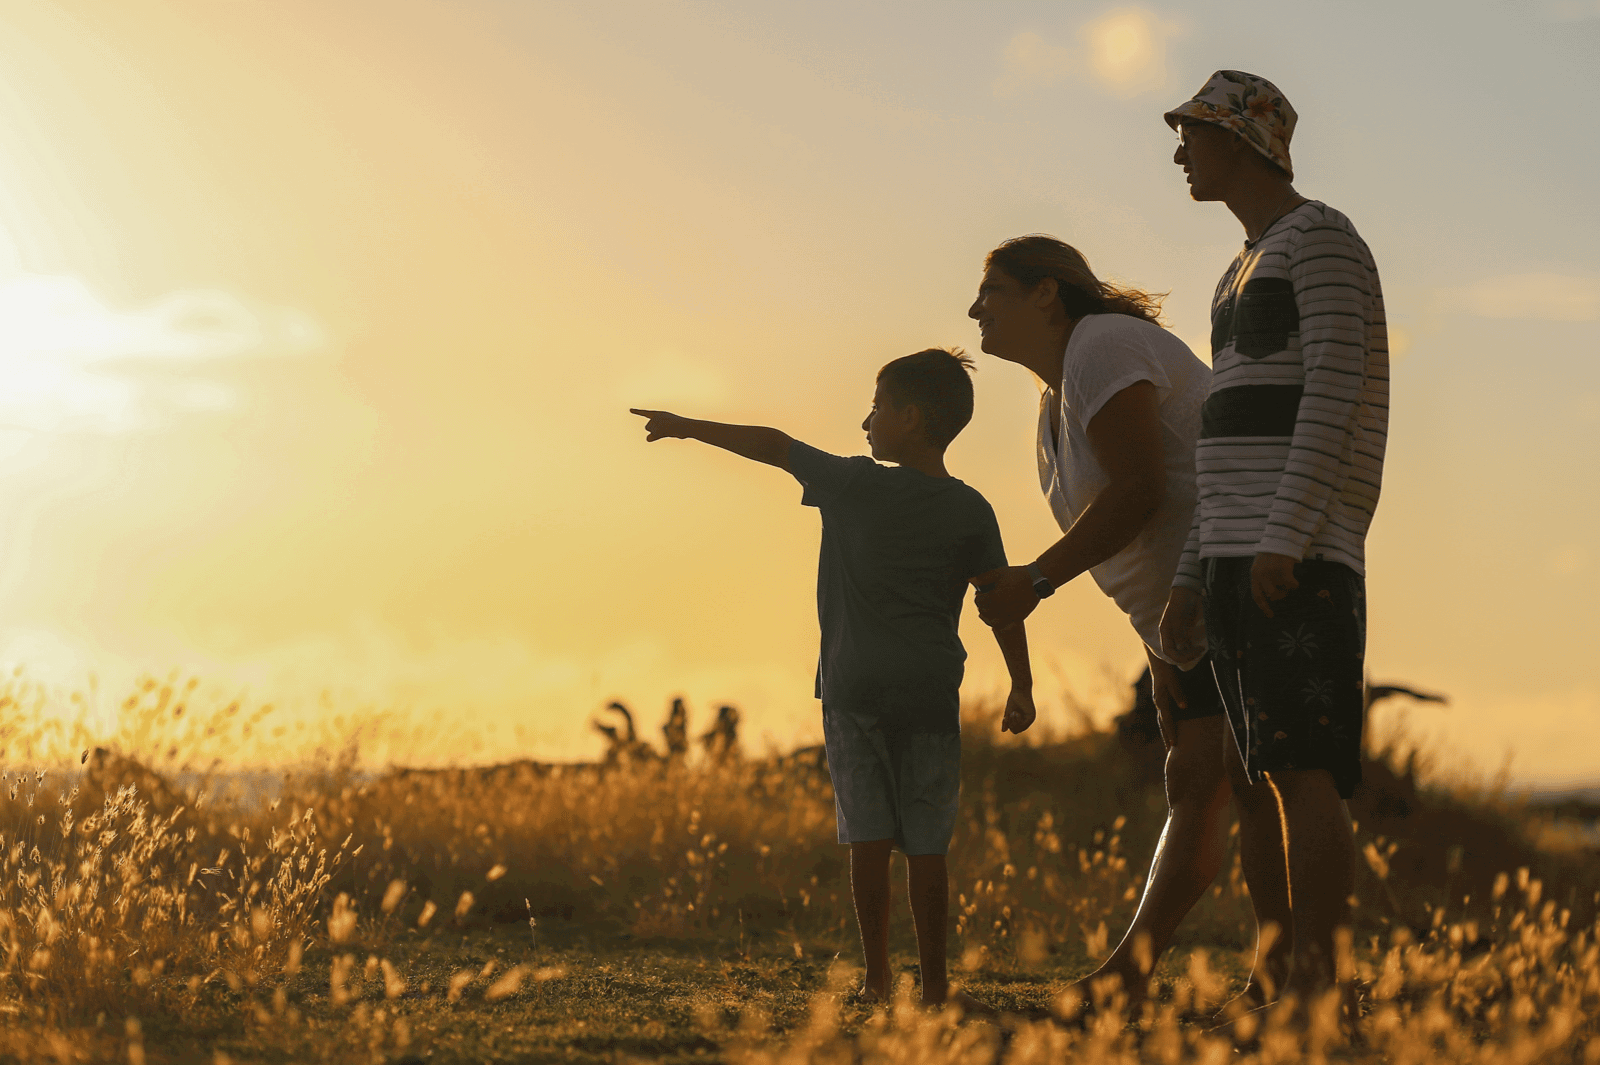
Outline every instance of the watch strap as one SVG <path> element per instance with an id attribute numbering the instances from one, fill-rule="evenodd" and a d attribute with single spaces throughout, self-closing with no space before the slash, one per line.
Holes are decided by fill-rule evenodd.
<path id="1" fill-rule="evenodd" d="M 1055 593 L 1057 587 L 1043 572 L 1036 560 L 1026 566 L 1026 572 L 1029 577 L 1032 587 L 1039 599 L 1047 598 Z"/>

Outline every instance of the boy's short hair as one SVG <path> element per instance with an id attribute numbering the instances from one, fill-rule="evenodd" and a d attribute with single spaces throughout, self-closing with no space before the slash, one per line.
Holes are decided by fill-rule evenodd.
<path id="1" fill-rule="evenodd" d="M 972 359 L 958 347 L 949 349 L 931 348 L 891 361 L 878 372 L 877 382 L 898 405 L 913 404 L 921 410 L 927 434 L 931 442 L 941 447 L 948 446 L 970 421 L 974 407 L 974 391 L 970 376 L 975 367 Z"/>

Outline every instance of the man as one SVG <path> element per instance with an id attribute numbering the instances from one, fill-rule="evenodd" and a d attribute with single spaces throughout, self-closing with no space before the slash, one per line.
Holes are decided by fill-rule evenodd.
<path id="1" fill-rule="evenodd" d="M 1339 983 L 1336 944 L 1348 935 L 1355 855 L 1346 801 L 1360 778 L 1365 626 L 1364 541 L 1377 503 L 1387 427 L 1388 363 L 1383 301 L 1374 259 L 1346 216 L 1295 191 L 1289 148 L 1297 114 L 1275 86 L 1252 73 L 1215 72 L 1194 98 L 1164 115 L 1181 139 L 1173 160 L 1184 169 L 1195 201 L 1222 201 L 1244 226 L 1246 241 L 1216 289 L 1212 311 L 1213 383 L 1196 448 L 1198 507 L 1160 630 L 1168 654 L 1191 658 L 1194 623 L 1202 614 L 1232 737 L 1223 750 L 1246 838 L 1259 838 L 1262 824 L 1279 824 L 1286 844 L 1290 926 L 1277 931 L 1292 942 L 1290 988 L 1304 1000 Z M 1281 983 L 1273 973 L 1256 972 L 1252 984 Z"/>

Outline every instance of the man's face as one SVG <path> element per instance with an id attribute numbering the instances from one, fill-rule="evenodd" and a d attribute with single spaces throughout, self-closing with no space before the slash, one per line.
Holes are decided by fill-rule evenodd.
<path id="1" fill-rule="evenodd" d="M 905 452 L 905 444 L 916 430 L 915 408 L 910 405 L 900 406 L 886 391 L 881 381 L 875 391 L 872 408 L 861 426 L 867 434 L 872 458 L 897 463 Z"/>
<path id="2" fill-rule="evenodd" d="M 1197 201 L 1221 200 L 1240 163 L 1237 149 L 1238 135 L 1210 123 L 1186 120 L 1179 125 L 1179 142 L 1173 161 L 1184 169 L 1193 199 Z"/>
<path id="3" fill-rule="evenodd" d="M 1029 326 L 1037 327 L 1042 313 L 1021 283 L 994 266 L 985 271 L 976 299 L 969 309 L 968 316 L 977 322 L 981 334 L 980 349 L 1003 359 L 1017 350 L 1019 338 L 1029 334 Z"/>

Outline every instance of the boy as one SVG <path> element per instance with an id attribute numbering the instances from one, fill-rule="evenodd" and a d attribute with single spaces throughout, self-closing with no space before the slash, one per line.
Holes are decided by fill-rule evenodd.
<path id="1" fill-rule="evenodd" d="M 692 438 L 789 471 L 805 486 L 802 503 L 821 510 L 823 530 L 818 579 L 818 608 L 822 639 L 815 690 L 822 705 L 826 751 L 835 793 L 839 842 L 850 845 L 852 893 L 865 956 L 864 1000 L 888 1000 L 889 851 L 897 844 L 907 856 L 911 905 L 917 937 L 925 1005 L 943 1004 L 951 996 L 946 979 L 947 852 L 959 806 L 959 691 L 965 655 L 956 630 L 968 580 L 1006 562 L 993 510 L 978 492 L 947 474 L 943 453 L 973 414 L 972 361 L 957 350 L 930 349 L 892 361 L 880 370 L 871 411 L 863 423 L 873 456 L 840 457 L 817 450 L 775 429 L 692 420 L 662 411 L 631 410 L 646 419 L 647 440 Z M 1023 624 L 995 630 L 1012 682 L 1001 728 L 1020 734 L 1035 720 L 1031 674 Z M 963 1006 L 976 1005 L 957 991 Z"/>

